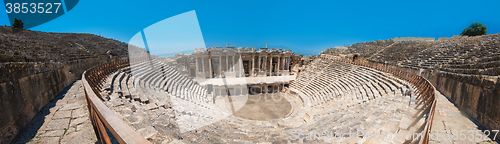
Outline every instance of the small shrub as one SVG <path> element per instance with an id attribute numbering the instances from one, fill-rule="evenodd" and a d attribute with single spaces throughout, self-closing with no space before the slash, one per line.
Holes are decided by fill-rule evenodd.
<path id="1" fill-rule="evenodd" d="M 24 23 L 20 20 L 16 18 L 14 20 L 14 24 L 12 26 L 15 28 L 21 28 L 21 30 L 24 26 Z"/>
<path id="2" fill-rule="evenodd" d="M 461 34 L 462 35 L 472 36 L 483 35 L 487 34 L 487 27 L 481 23 L 477 22 L 473 22 L 470 26 L 464 29 Z"/>

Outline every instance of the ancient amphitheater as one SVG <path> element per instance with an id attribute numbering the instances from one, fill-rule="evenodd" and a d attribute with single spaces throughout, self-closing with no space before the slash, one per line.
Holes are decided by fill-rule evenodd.
<path id="1" fill-rule="evenodd" d="M 12 58 L 4 56 L 17 52 L 23 54 L 31 52 L 10 44 L 27 45 L 41 40 L 36 38 L 24 38 L 15 33 L 3 32 L 2 45 L 6 50 L 2 55 L 3 76 L 13 77 L 2 81 L 1 87 L 2 110 L 10 117 L 1 120 L 1 143 L 225 143 L 497 143 L 496 132 L 500 128 L 499 83 L 500 35 L 495 34 L 486 36 L 442 38 L 436 41 L 428 38 L 399 38 L 354 44 L 343 50 L 323 54 L 307 59 L 288 50 L 268 48 L 216 47 L 196 49 L 192 54 L 179 53 L 169 58 L 152 56 L 143 49 L 130 46 L 128 50 L 123 50 L 125 44 L 121 43 L 111 46 L 114 50 L 97 49 L 98 45 L 110 46 L 115 41 L 93 35 L 97 44 L 89 44 L 85 35 L 77 35 L 79 42 L 65 41 L 78 49 L 90 51 L 86 56 L 74 56 L 56 61 L 16 61 L 17 67 L 11 66 Z M 28 100 L 33 92 L 23 92 L 26 88 L 46 83 L 55 86 L 38 88 L 45 96 L 37 99 L 44 102 L 32 102 Z M 473 138 L 463 138 L 455 131 L 473 131 Z M 12 74 L 12 70 L 24 69 L 35 69 L 22 74 Z M 51 35 L 56 38 L 63 34 L 50 34 L 24 31 L 33 35 Z M 9 95 L 18 95 L 21 100 L 6 100 Z M 37 72 L 39 65 L 52 66 Z M 57 96 L 53 91 L 62 92 Z"/>

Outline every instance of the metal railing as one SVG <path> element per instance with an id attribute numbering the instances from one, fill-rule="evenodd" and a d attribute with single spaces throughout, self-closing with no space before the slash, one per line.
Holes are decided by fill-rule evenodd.
<path id="1" fill-rule="evenodd" d="M 151 143 L 133 129 L 112 111 L 102 102 L 104 99 L 100 93 L 105 79 L 109 75 L 119 69 L 126 67 L 130 65 L 129 60 L 121 60 L 123 61 L 113 62 L 106 64 L 95 66 L 85 71 L 82 75 L 82 81 L 85 92 L 89 114 L 95 133 L 97 137 L 101 142 L 101 143 L 108 144 L 112 143 L 111 139 L 108 135 L 108 130 L 119 143 L 138 144 Z"/>
<path id="2" fill-rule="evenodd" d="M 399 70 L 395 67 L 390 67 L 382 64 L 374 63 L 369 62 L 343 58 L 330 55 L 319 55 L 320 58 L 343 62 L 352 64 L 372 68 L 384 72 L 389 73 L 400 79 L 404 80 L 410 83 L 415 90 L 416 100 L 415 104 L 416 104 L 415 108 L 417 111 L 413 116 L 413 118 L 417 118 L 410 125 L 412 128 L 419 120 L 425 116 L 427 116 L 422 126 L 417 129 L 415 133 L 422 133 L 423 136 L 417 139 L 413 138 L 404 142 L 404 143 L 408 143 L 417 142 L 422 144 L 426 144 L 429 142 L 429 138 L 432 127 L 432 123 L 434 116 L 437 102 L 436 93 L 437 91 L 433 85 L 426 79 L 420 76 L 407 72 Z"/>

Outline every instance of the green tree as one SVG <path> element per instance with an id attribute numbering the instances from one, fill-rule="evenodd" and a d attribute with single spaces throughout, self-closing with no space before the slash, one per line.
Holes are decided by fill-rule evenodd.
<path id="1" fill-rule="evenodd" d="M 461 34 L 462 35 L 472 36 L 483 35 L 487 34 L 487 27 L 481 23 L 477 22 L 473 22 L 470 26 L 464 29 Z"/>
<path id="2" fill-rule="evenodd" d="M 14 20 L 14 24 L 12 26 L 15 28 L 21 28 L 21 30 L 24 26 L 23 27 L 24 23 L 22 21 L 16 18 Z"/>

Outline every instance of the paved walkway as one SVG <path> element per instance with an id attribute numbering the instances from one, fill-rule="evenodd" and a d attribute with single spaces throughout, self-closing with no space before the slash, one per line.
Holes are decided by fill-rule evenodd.
<path id="1" fill-rule="evenodd" d="M 481 143 L 497 143 L 492 141 L 483 133 L 476 130 L 480 130 L 476 124 L 470 119 L 468 115 L 460 111 L 453 103 L 448 100 L 445 96 L 438 92 L 438 102 L 436 108 L 435 119 L 434 117 L 432 130 L 433 134 L 437 132 L 439 139 L 431 139 L 429 143 L 474 143 L 472 144 Z M 444 132 L 448 130 L 453 133 Z M 463 136 L 460 135 L 460 131 L 462 131 Z M 499 138 L 498 134 L 496 138 L 497 139 Z M 490 135 L 494 135 L 494 132 Z M 468 132 L 471 131 L 471 133 Z M 473 136 L 470 135 L 473 134 Z"/>
<path id="2" fill-rule="evenodd" d="M 57 97 L 44 107 L 41 111 L 32 121 L 23 132 L 19 134 L 13 143 L 34 143 L 38 144 L 43 143 L 51 143 L 49 144 L 58 143 L 96 143 L 97 141 L 89 116 L 83 87 L 81 81 L 78 80 L 60 93 L 58 97 Z"/>
<path id="3" fill-rule="evenodd" d="M 46 106 L 42 110 L 27 127 L 24 131 L 20 133 L 13 143 L 31 143 L 35 144 L 44 143 L 98 143 L 93 130 L 88 114 L 84 92 L 80 81 L 76 81 Z M 457 140 L 453 137 L 449 140 L 444 139 L 443 136 L 452 134 L 443 132 L 446 130 L 455 131 L 465 130 L 465 135 L 469 136 L 468 131 L 470 130 L 474 131 L 479 130 L 477 125 L 468 118 L 467 114 L 461 113 L 447 98 L 440 94 L 438 96 L 438 104 L 436 108 L 436 113 L 433 125 L 433 132 L 438 132 L 439 136 L 439 140 L 430 140 L 430 143 L 497 143 L 493 141 L 488 141 L 490 138 L 485 138 L 483 133 L 477 133 L 473 140 L 460 140 L 459 136 Z M 484 138 L 478 141 L 479 136 Z"/>

